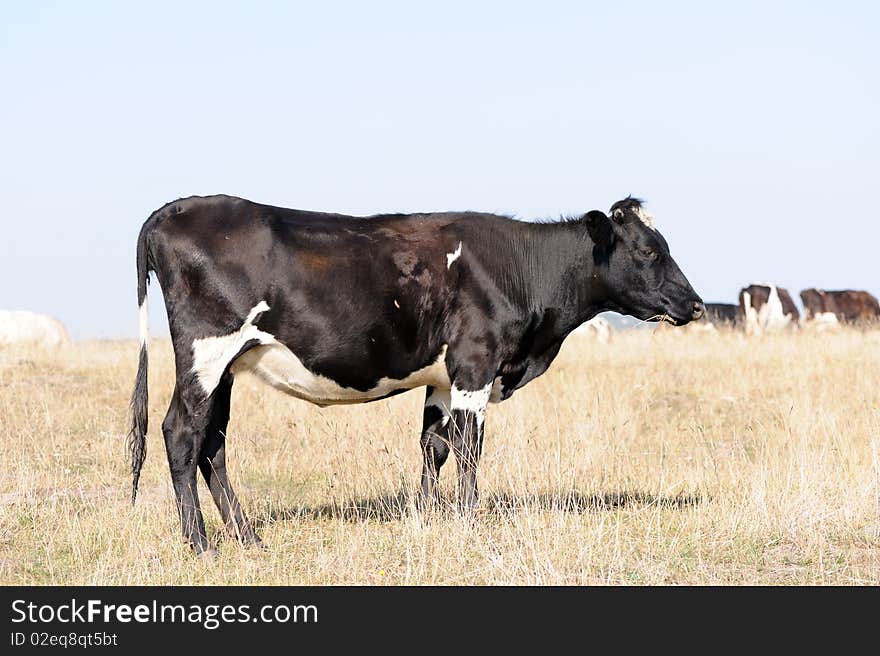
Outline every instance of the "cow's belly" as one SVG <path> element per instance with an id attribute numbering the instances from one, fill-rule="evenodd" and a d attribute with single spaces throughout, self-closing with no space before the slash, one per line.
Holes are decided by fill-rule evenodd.
<path id="1" fill-rule="evenodd" d="M 442 349 L 435 361 L 401 379 L 383 377 L 370 389 L 365 391 L 342 386 L 332 379 L 310 371 L 292 351 L 278 341 L 254 347 L 237 358 L 230 368 L 233 374 L 250 372 L 274 388 L 287 394 L 320 405 L 361 403 L 386 396 L 396 391 L 411 389 L 428 385 L 445 388 L 451 387 L 445 363 L 446 346 Z"/>

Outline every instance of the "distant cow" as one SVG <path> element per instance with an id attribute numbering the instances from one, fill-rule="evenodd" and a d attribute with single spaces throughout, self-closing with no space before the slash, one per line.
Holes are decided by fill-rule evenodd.
<path id="1" fill-rule="evenodd" d="M 758 335 L 783 329 L 787 327 L 797 327 L 800 314 L 787 290 L 773 285 L 763 285 L 753 284 L 741 290 L 739 297 L 739 309 L 744 321 L 747 334 Z"/>
<path id="2" fill-rule="evenodd" d="M 804 307 L 804 321 L 823 321 L 830 322 L 830 316 L 834 316 L 839 323 L 870 323 L 880 320 L 880 304 L 876 298 L 866 291 L 852 290 L 828 291 L 813 288 L 803 290 L 800 294 Z"/>
<path id="3" fill-rule="evenodd" d="M 574 335 L 592 337 L 596 339 L 599 343 L 605 344 L 610 340 L 612 331 L 610 323 L 604 317 L 598 316 L 585 322 L 575 329 L 572 334 Z"/>
<path id="4" fill-rule="evenodd" d="M 702 320 L 718 327 L 732 327 L 738 324 L 740 320 L 739 306 L 735 304 L 721 303 L 706 303 L 706 312 Z"/>
<path id="5" fill-rule="evenodd" d="M 162 430 L 184 538 L 197 553 L 211 553 L 199 500 L 196 475 L 200 469 L 228 530 L 246 544 L 259 542 L 227 478 L 225 444 L 231 392 L 236 375 L 250 371 L 279 391 L 321 406 L 374 401 L 414 388 L 426 388 L 422 430 L 422 500 L 436 502 L 439 470 L 452 452 L 458 461 L 458 505 L 466 513 L 477 501 L 476 476 L 487 404 L 502 401 L 547 370 L 569 332 L 603 310 L 617 311 L 648 321 L 662 319 L 683 325 L 702 317 L 703 303 L 675 262 L 665 240 L 640 202 L 632 197 L 615 203 L 607 214 L 596 209 L 576 218 L 549 223 L 528 223 L 497 215 L 462 212 L 381 215 L 365 218 L 273 207 L 226 196 L 180 199 L 157 210 L 144 223 L 137 242 L 137 290 L 141 321 L 141 340 L 129 444 L 135 493 L 145 453 L 147 422 L 147 281 L 154 270 L 164 295 L 176 364 L 176 384 Z"/>
<path id="6" fill-rule="evenodd" d="M 61 346 L 70 342 L 70 338 L 64 325 L 58 320 L 47 315 L 28 311 L 0 311 L 0 345 L 31 343 L 47 347 Z"/>

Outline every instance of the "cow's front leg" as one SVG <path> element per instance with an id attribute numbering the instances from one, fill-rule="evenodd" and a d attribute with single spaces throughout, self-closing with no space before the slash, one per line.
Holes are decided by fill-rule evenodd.
<path id="1" fill-rule="evenodd" d="M 484 419 L 492 385 L 491 379 L 487 384 L 478 386 L 454 382 L 451 389 L 451 414 L 450 429 L 453 450 L 458 464 L 458 506 L 463 513 L 471 513 L 477 505 L 477 468 L 482 448 Z"/>

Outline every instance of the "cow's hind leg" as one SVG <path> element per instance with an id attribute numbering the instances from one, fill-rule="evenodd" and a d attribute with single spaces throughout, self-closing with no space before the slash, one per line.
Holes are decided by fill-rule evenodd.
<path id="1" fill-rule="evenodd" d="M 440 469 L 448 458 L 451 443 L 449 434 L 450 408 L 451 403 L 449 390 L 428 387 L 424 406 L 422 434 L 420 439 L 423 458 L 420 504 L 424 507 L 439 503 L 438 477 Z"/>
<path id="2" fill-rule="evenodd" d="M 220 382 L 213 394 L 204 443 L 198 463 L 203 476 L 211 492 L 213 499 L 219 510 L 228 533 L 234 536 L 245 545 L 262 545 L 261 541 L 246 517 L 228 478 L 226 470 L 225 451 L 226 432 L 230 414 L 231 389 L 233 381 L 231 375 L 227 374 Z"/>
<path id="3" fill-rule="evenodd" d="M 196 554 L 213 554 L 217 552 L 207 539 L 196 483 L 196 470 L 205 439 L 206 419 L 203 409 L 205 400 L 201 391 L 191 387 L 182 387 L 178 384 L 173 394 L 168 412 L 163 422 L 162 427 L 168 460 L 180 518 L 183 538 L 192 547 Z"/>

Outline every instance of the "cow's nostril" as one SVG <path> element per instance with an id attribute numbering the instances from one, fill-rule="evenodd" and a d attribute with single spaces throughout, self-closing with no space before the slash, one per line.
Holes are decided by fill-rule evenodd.
<path id="1" fill-rule="evenodd" d="M 692 316 L 694 320 L 700 319 L 703 315 L 705 311 L 705 305 L 700 301 L 694 301 L 693 306 L 693 311 Z"/>

